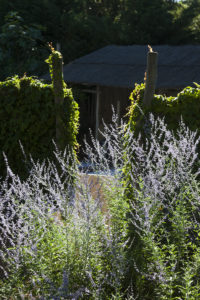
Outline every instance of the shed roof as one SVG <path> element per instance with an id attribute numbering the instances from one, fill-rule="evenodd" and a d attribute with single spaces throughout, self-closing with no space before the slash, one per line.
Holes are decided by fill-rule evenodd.
<path id="1" fill-rule="evenodd" d="M 63 70 L 64 74 L 64 81 L 71 83 L 85 83 L 93 85 L 133 88 L 135 83 L 140 83 L 144 81 L 144 75 L 146 68 L 146 59 L 148 50 L 147 46 L 140 45 L 124 46 L 119 46 L 111 45 L 100 49 L 78 59 L 64 66 Z M 187 45 L 183 46 L 174 46 L 160 45 L 158 46 L 153 46 L 153 50 L 158 52 L 158 71 L 157 88 L 181 88 L 188 85 L 192 85 L 193 82 L 200 82 L 200 46 Z"/>

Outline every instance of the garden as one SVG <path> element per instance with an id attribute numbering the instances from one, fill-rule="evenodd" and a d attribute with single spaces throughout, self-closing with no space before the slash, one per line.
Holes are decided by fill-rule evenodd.
<path id="1" fill-rule="evenodd" d="M 120 121 L 113 111 L 113 119 L 111 124 L 105 124 L 104 129 L 101 133 L 104 137 L 103 144 L 91 136 L 91 142 L 86 141 L 84 148 L 84 165 L 89 166 L 82 174 L 77 156 L 78 145 L 75 138 L 78 126 L 77 107 L 71 91 L 64 85 L 63 104 L 60 101 L 56 111 L 57 131 L 49 127 L 46 135 L 57 138 L 48 148 L 51 153 L 50 157 L 45 157 L 45 139 L 39 155 L 36 151 L 31 157 L 31 150 L 26 148 L 29 142 L 27 136 L 21 144 L 22 152 L 25 158 L 20 161 L 5 151 L 4 158 L 6 169 L 0 183 L 0 299 L 137 299 L 141 300 L 146 299 L 200 299 L 200 196 L 199 137 L 200 89 L 197 84 L 195 88 L 187 87 L 175 97 L 169 97 L 154 95 L 151 106 L 145 107 L 142 102 L 145 91 L 145 84 L 136 85 L 130 97 L 130 106 L 128 114 L 128 122 Z M 48 112 L 53 125 L 56 117 L 51 115 L 53 99 L 52 86 L 42 86 L 38 80 L 36 87 L 44 89 L 49 96 Z M 13 90 L 12 80 L 6 82 L 6 87 L 11 86 L 13 93 L 20 95 L 21 81 L 16 77 Z M 62 127 L 66 117 L 68 137 L 64 148 L 62 135 L 66 127 Z M 64 105 L 68 98 L 68 114 L 60 115 L 60 105 Z M 23 79 L 27 85 L 35 86 L 35 79 Z M 38 140 L 34 137 L 32 150 L 37 149 Z M 27 169 L 19 175 L 16 170 L 20 164 L 20 170 Z M 60 59 L 57 51 L 51 53 Z M 11 136 L 6 146 L 9 150 Z M 20 127 L 16 134 L 25 130 Z M 4 127 L 2 134 L 6 132 Z"/>

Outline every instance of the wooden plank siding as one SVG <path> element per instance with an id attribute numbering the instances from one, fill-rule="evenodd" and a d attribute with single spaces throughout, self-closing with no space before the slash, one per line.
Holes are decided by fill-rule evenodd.
<path id="1" fill-rule="evenodd" d="M 101 131 L 103 127 L 103 125 L 102 118 L 106 124 L 110 123 L 112 119 L 112 105 L 114 108 L 115 112 L 120 114 L 119 117 L 121 118 L 126 115 L 128 110 L 127 110 L 130 105 L 130 102 L 129 97 L 132 90 L 126 88 L 114 87 L 105 87 L 101 86 L 100 89 L 99 113 L 99 127 Z"/>

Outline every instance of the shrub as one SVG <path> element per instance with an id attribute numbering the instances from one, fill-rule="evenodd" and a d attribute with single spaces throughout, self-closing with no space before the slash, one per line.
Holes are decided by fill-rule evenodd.
<path id="1" fill-rule="evenodd" d="M 200 291 L 199 280 L 199 241 L 200 217 L 199 212 L 200 206 L 199 199 L 199 172 L 197 168 L 199 156 L 197 151 L 200 139 L 198 133 L 190 131 L 181 120 L 176 134 L 170 130 L 162 119 L 156 119 L 151 115 L 145 117 L 143 131 L 147 137 L 144 144 L 144 138 L 141 134 L 136 137 L 132 127 L 125 124 L 118 127 L 106 127 L 105 134 L 105 144 L 101 147 L 98 142 L 93 141 L 95 152 L 89 157 L 97 172 L 106 172 L 107 166 L 115 166 L 115 171 L 119 173 L 119 180 L 123 186 L 124 208 L 127 202 L 128 211 L 126 218 L 121 218 L 130 224 L 128 233 L 129 241 L 126 256 L 129 267 L 127 271 L 123 287 L 133 291 L 137 299 L 198 299 Z M 116 194 L 119 189 L 115 186 Z"/>
<path id="2" fill-rule="evenodd" d="M 182 117 L 185 124 L 193 131 L 200 130 L 200 122 L 199 118 L 200 108 L 200 85 L 196 84 L 195 88 L 189 86 L 185 88 L 175 97 L 167 97 L 163 95 L 155 95 L 149 108 L 144 107 L 142 102 L 145 88 L 145 84 L 136 84 L 134 89 L 130 96 L 131 104 L 129 110 L 129 125 L 133 130 L 141 131 L 144 124 L 144 116 L 149 114 L 149 112 L 153 113 L 155 117 L 165 118 L 165 121 L 169 129 L 174 130 L 178 129 L 179 125 L 180 118 Z M 143 112 L 141 115 L 141 108 Z"/>
<path id="3" fill-rule="evenodd" d="M 157 299 L 197 299 L 200 291 L 198 270 L 199 236 L 199 181 L 198 183 L 199 169 L 194 173 L 193 167 L 196 163 L 198 159 L 197 147 L 199 143 L 199 139 L 197 133 L 191 132 L 182 121 L 179 125 L 179 129 L 176 135 L 168 129 L 166 124 L 161 119 L 155 120 L 152 115 L 147 122 L 144 130 L 148 130 L 146 144 L 142 143 L 141 135 L 136 141 L 130 133 L 127 143 L 128 152 L 126 155 L 132 159 L 132 163 L 127 162 L 129 169 L 129 174 L 125 175 L 127 181 L 129 201 L 132 199 L 131 204 L 131 212 L 130 235 L 135 242 L 130 251 L 129 256 L 132 255 L 134 263 L 130 276 L 135 284 L 141 299 L 148 299 L 153 296 Z"/>
<path id="4" fill-rule="evenodd" d="M 8 169 L 9 178 L 2 182 L 0 208 L 1 252 L 0 250 L 2 277 L 0 284 L 0 294 L 2 299 L 17 297 L 32 297 L 50 299 L 142 299 L 198 299 L 200 291 L 199 281 L 200 259 L 199 237 L 200 233 L 200 210 L 199 169 L 194 173 L 193 166 L 198 159 L 197 148 L 199 141 L 197 133 L 190 131 L 181 121 L 176 136 L 167 127 L 163 119 L 155 119 L 151 114 L 145 124 L 148 131 L 148 139 L 145 144 L 141 143 L 141 136 L 135 137 L 131 129 L 121 122 L 120 127 L 116 117 L 113 124 L 106 126 L 104 131 L 105 141 L 103 145 L 92 138 L 93 147 L 86 144 L 86 162 L 94 172 L 105 174 L 97 176 L 98 180 L 97 184 L 89 178 L 89 174 L 83 174 L 81 181 L 77 167 L 76 188 L 72 189 L 71 181 L 74 174 L 74 168 L 68 155 L 57 151 L 55 154 L 62 173 L 57 172 L 57 164 L 44 164 L 32 162 L 32 170 L 27 180 L 23 182 Z M 99 188 L 94 193 L 94 185 Z M 127 193 L 131 188 L 133 193 Z"/>
<path id="5" fill-rule="evenodd" d="M 55 152 L 58 164 L 54 165 L 52 162 L 40 164 L 32 162 L 32 170 L 27 180 L 23 182 L 8 169 L 9 176 L 1 185 L 0 218 L 0 245 L 1 271 L 2 275 L 0 283 L 0 298 L 5 299 L 16 297 L 32 297 L 50 299 L 68 299 L 81 297 L 92 299 L 111 299 L 113 295 L 119 294 L 122 289 L 121 285 L 127 266 L 125 258 L 126 238 L 125 232 L 127 227 L 125 223 L 121 225 L 115 209 L 106 216 L 101 212 L 102 204 L 97 191 L 95 199 L 93 199 L 91 191 L 94 183 L 88 180 L 87 176 L 81 181 L 77 179 L 76 190 L 71 190 L 74 185 L 74 166 L 70 165 L 73 157 L 69 157 L 68 152 L 63 153 Z M 118 208 L 123 204 L 120 192 L 118 198 Z M 113 215 L 117 222 L 109 222 Z M 59 165 L 59 172 L 56 170 Z"/>
<path id="6" fill-rule="evenodd" d="M 21 78 L 15 76 L 0 83 L 0 118 L 1 122 L 0 131 L 0 161 L 1 167 L 0 174 L 5 176 L 5 165 L 2 152 L 6 153 L 7 158 L 11 167 L 21 178 L 27 176 L 29 171 L 28 163 L 22 166 L 23 155 L 20 146 L 20 141 L 23 146 L 26 154 L 31 154 L 34 159 L 41 161 L 48 157 L 53 159 L 52 153 L 54 148 L 52 140 L 56 138 L 56 113 L 58 109 L 55 105 L 53 84 L 45 84 L 35 77 L 27 77 L 25 75 Z M 59 107 L 59 115 L 62 121 L 62 134 L 60 139 L 62 139 L 62 145 L 67 146 L 73 150 L 75 156 L 78 145 L 76 138 L 78 131 L 78 126 L 79 116 L 78 105 L 73 97 L 72 91 L 63 84 L 63 95 L 64 101 L 62 107 Z M 52 68 L 51 63 L 51 58 L 61 53 L 54 51 L 49 58 L 50 69 Z"/>

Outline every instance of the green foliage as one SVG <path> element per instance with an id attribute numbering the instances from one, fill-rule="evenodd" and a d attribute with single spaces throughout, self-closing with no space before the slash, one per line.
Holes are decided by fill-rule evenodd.
<path id="1" fill-rule="evenodd" d="M 50 44 L 51 52 L 51 53 L 49 57 L 45 62 L 49 64 L 49 67 L 50 75 L 53 83 L 54 80 L 53 67 L 58 69 L 57 71 L 56 69 L 56 73 L 59 72 L 60 68 L 59 70 L 59 66 L 60 61 L 62 58 L 62 56 L 60 52 L 59 51 L 55 51 L 55 50 Z M 65 85 L 63 78 L 63 74 L 61 74 L 63 73 L 59 74 L 59 81 L 62 81 L 63 83 L 63 87 L 66 87 L 66 83 Z"/>
<path id="2" fill-rule="evenodd" d="M 15 75 L 16 74 L 23 75 L 26 71 L 30 74 L 36 74 L 44 68 L 43 58 L 49 53 L 47 47 L 48 46 L 44 47 L 44 39 L 41 30 L 41 26 L 37 25 L 29 25 L 25 24 L 23 18 L 19 16 L 17 12 L 9 12 L 5 17 L 5 24 L 1 27 L 0 38 L 0 63 L 1 71 L 0 80 L 4 80 L 6 77 Z"/>
<path id="3" fill-rule="evenodd" d="M 43 1 L 35 0 L 10 0 L 9 2 L 5 0 L 0 0 L 0 23 L 1 29 L 0 54 L 1 76 L 0 80 L 4 80 L 8 76 L 12 76 L 17 73 L 21 75 L 25 72 L 31 75 L 38 75 L 46 73 L 45 64 L 41 63 L 41 56 L 45 58 L 47 51 L 47 42 L 52 41 L 55 46 L 58 41 L 60 43 L 65 64 L 79 57 L 109 44 L 125 45 L 123 44 L 193 44 L 199 42 L 199 17 L 198 13 L 200 4 L 199 0 L 174 1 L 166 0 L 154 0 L 150 1 L 146 0 L 114 0 L 106 1 L 86 0 L 88 1 L 78 0 L 72 2 L 68 0 L 47 0 Z"/>
<path id="4" fill-rule="evenodd" d="M 9 248 L 10 253 L 17 253 L 18 257 L 18 266 L 10 256 L 8 261 L 9 265 L 9 277 L 0 279 L 0 295 L 1 299 L 31 295 L 38 298 L 45 297 L 45 299 L 69 299 L 76 294 L 78 290 L 83 290 L 83 297 L 91 299 L 105 299 L 109 300 L 113 296 L 120 293 L 122 278 L 124 278 L 125 260 L 125 251 L 124 241 L 126 237 L 127 226 L 123 219 L 125 218 L 127 208 L 123 205 L 121 191 L 118 191 L 117 199 L 118 205 L 114 204 L 114 193 L 107 206 L 107 210 L 111 209 L 109 216 L 112 220 L 112 224 L 109 224 L 102 212 L 100 203 L 91 197 L 91 187 L 88 181 L 83 183 L 78 182 L 77 191 L 80 189 L 79 197 L 73 204 L 73 209 L 68 203 L 64 208 L 66 212 L 62 214 L 58 211 L 52 214 L 45 203 L 46 208 L 42 215 L 37 210 L 34 203 L 27 213 L 26 203 L 21 207 L 22 211 L 26 211 L 23 222 L 27 224 L 29 229 L 27 242 L 20 246 Z M 103 185 L 108 184 L 103 181 Z"/>
<path id="5" fill-rule="evenodd" d="M 0 142 L 1 154 L 0 158 L 1 166 L 1 174 L 4 174 L 3 170 L 5 165 L 2 151 L 6 154 L 9 164 L 14 171 L 23 176 L 28 172 L 22 162 L 24 158 L 19 144 L 19 140 L 24 148 L 25 154 L 31 154 L 34 159 L 44 160 L 44 159 L 52 157 L 54 148 L 52 141 L 56 135 L 55 109 L 54 98 L 54 93 L 52 85 L 45 84 L 33 77 L 16 77 L 9 78 L 5 81 L 0 83 L 0 118 L 1 122 L 0 133 Z M 64 87 L 64 102 L 61 113 L 60 111 L 63 124 L 63 134 L 62 138 L 64 146 L 68 146 L 75 151 L 77 144 L 76 137 L 78 129 L 78 119 L 79 115 L 77 103 L 74 100 L 71 90 Z"/>
<path id="6" fill-rule="evenodd" d="M 135 279 L 135 289 L 138 290 L 139 299 L 151 299 L 152 296 L 155 299 L 198 299 L 200 294 L 199 276 L 200 262 L 199 233 L 199 225 L 193 221 L 194 213 L 197 217 L 199 222 L 198 208 L 199 206 L 198 201 L 191 191 L 191 187 L 185 185 L 181 191 L 177 195 L 170 199 L 171 203 L 167 212 L 162 207 L 161 203 L 153 204 L 151 197 L 144 198 L 142 190 L 138 193 L 136 208 L 138 208 L 137 212 L 132 213 L 138 213 L 141 208 L 151 203 L 151 208 L 148 213 L 151 220 L 148 229 L 144 226 L 138 235 L 139 230 L 135 228 L 134 239 L 134 244 L 129 252 L 128 257 L 132 257 L 139 269 L 132 271 L 131 277 Z"/>
<path id="7" fill-rule="evenodd" d="M 135 88 L 130 96 L 131 104 L 129 110 L 129 124 L 133 130 L 141 130 L 143 123 L 145 114 L 151 112 L 157 117 L 164 117 L 169 129 L 177 130 L 181 116 L 186 125 L 192 130 L 200 130 L 200 121 L 199 117 L 200 109 L 200 90 L 199 85 L 196 85 L 196 88 L 192 87 L 187 87 L 182 90 L 176 97 L 167 97 L 163 95 L 154 95 L 150 109 L 145 108 L 143 104 L 143 98 L 145 86 L 144 83 L 140 85 L 136 84 Z M 143 112 L 142 114 L 141 109 Z"/>
<path id="8" fill-rule="evenodd" d="M 126 0 L 126 10 L 122 12 L 121 20 L 122 24 L 126 24 L 123 28 L 123 38 L 127 44 L 160 44 L 167 43 L 173 29 L 172 14 L 171 16 L 169 4 L 165 0 L 154 0 L 150 1 L 146 0 Z"/>
<path id="9" fill-rule="evenodd" d="M 156 129 L 155 137 L 151 135 L 151 125 L 147 121 L 149 113 L 153 113 L 155 118 L 159 117 L 164 118 L 168 129 L 172 131 L 171 139 L 180 134 L 180 121 L 181 117 L 189 129 L 200 133 L 200 122 L 199 118 L 200 108 L 200 89 L 198 83 L 195 87 L 187 87 L 174 97 L 168 97 L 161 95 L 154 95 L 151 106 L 147 109 L 143 104 L 145 85 L 136 85 L 130 97 L 131 103 L 129 110 L 129 123 L 127 127 L 137 137 L 141 134 L 138 144 L 142 147 L 137 150 L 141 152 L 141 167 L 139 164 L 139 158 L 140 152 L 137 153 L 133 150 L 125 155 L 124 182 L 126 188 L 125 199 L 132 202 L 132 215 L 136 215 L 136 222 L 131 224 L 129 234 L 134 243 L 130 248 L 128 257 L 132 257 L 138 267 L 129 274 L 129 278 L 135 278 L 135 287 L 138 291 L 139 299 L 151 299 L 152 295 L 156 299 L 198 299 L 200 290 L 198 273 L 199 267 L 199 217 L 198 210 L 199 204 L 198 200 L 199 184 L 196 175 L 191 175 L 196 171 L 199 157 L 196 152 L 194 161 L 189 175 L 178 184 L 173 176 L 166 181 L 165 176 L 168 172 L 172 174 L 178 167 L 178 161 L 183 159 L 181 151 L 172 150 L 171 154 L 166 155 L 162 168 L 160 164 L 162 157 L 154 159 L 156 151 L 165 155 L 170 148 L 168 144 L 168 135 L 162 127 Z M 161 196 L 162 192 L 156 196 L 156 201 L 154 201 L 154 194 L 150 195 L 148 182 L 153 175 L 161 173 L 158 179 L 159 185 L 165 184 L 171 186 L 163 201 Z M 141 179 L 137 174 L 148 174 L 146 181 Z M 152 188 L 156 190 L 157 180 L 152 180 Z M 139 226 L 139 212 L 144 210 L 144 214 L 140 215 L 142 221 Z M 149 155 L 148 159 L 140 149 L 143 148 Z M 188 133 L 183 130 L 182 143 Z M 189 144 L 185 154 L 189 156 Z M 172 187 L 173 183 L 177 185 L 174 191 Z M 136 181 L 134 185 L 132 181 L 133 177 Z M 145 222 L 149 222 L 145 229 Z M 127 140 L 130 133 L 127 132 Z M 199 150 L 199 144 L 195 151 Z M 139 165 L 136 172 L 136 164 Z M 182 171 L 180 167 L 179 176 Z M 184 168 L 188 167 L 187 162 Z"/>
<path id="10" fill-rule="evenodd" d="M 23 173 L 24 166 L 22 165 L 23 157 L 22 153 L 20 149 L 19 141 L 21 142 L 26 153 L 31 154 L 36 159 L 43 159 L 49 155 L 52 148 L 52 139 L 55 135 L 54 100 L 52 86 L 50 85 L 44 84 L 37 79 L 30 77 L 26 77 L 20 78 L 16 75 L 15 77 L 9 78 L 5 81 L 0 83 L 0 103 L 1 107 L 0 112 L 1 125 L 0 138 L 0 148 L 6 155 L 11 168 L 18 173 Z M 1 151 L 1 166 L 6 165 L 3 161 L 3 156 Z"/>
<path id="11" fill-rule="evenodd" d="M 52 52 L 49 57 L 46 61 L 49 65 L 50 75 L 51 75 L 54 94 L 55 99 L 58 99 L 54 102 L 56 113 L 57 122 L 56 126 L 58 127 L 60 136 L 59 141 L 57 141 L 63 150 L 68 144 L 73 150 L 76 156 L 75 150 L 77 150 L 78 145 L 76 137 L 78 133 L 79 117 L 78 104 L 74 101 L 73 96 L 71 89 L 67 89 L 67 86 L 63 78 L 62 66 L 63 62 L 61 52 L 55 51 L 53 47 L 50 48 Z"/>
<path id="12" fill-rule="evenodd" d="M 0 229 L 2 233 L 0 257 L 3 263 L 4 276 L 0 280 L 0 299 L 20 298 L 71 299 L 80 295 L 80 299 L 97 299 L 101 300 L 120 299 L 158 300 L 199 299 L 200 293 L 200 205 L 199 201 L 200 191 L 198 176 L 191 171 L 197 157 L 196 152 L 200 137 L 181 123 L 177 135 L 168 129 L 163 120 L 155 120 L 152 115 L 148 122 L 152 125 L 149 132 L 150 144 L 143 145 L 140 139 L 136 139 L 132 133 L 133 127 L 129 132 L 122 122 L 119 128 L 118 117 L 114 123 L 105 127 L 105 144 L 101 145 L 98 141 L 91 146 L 87 145 L 86 152 L 93 168 L 108 175 L 90 175 L 78 172 L 74 188 L 74 197 L 68 202 L 68 195 L 71 188 L 70 180 L 66 180 L 67 188 L 62 182 L 63 176 L 69 179 L 68 160 L 57 153 L 58 162 L 66 166 L 61 176 L 56 164 L 50 162 L 46 165 L 34 164 L 29 178 L 23 182 L 12 174 L 1 186 L 3 196 L 0 203 Z M 139 101 L 140 85 L 132 95 Z M 129 164 L 130 170 L 123 174 L 121 170 Z M 130 186 L 123 184 L 128 176 Z M 127 193 L 127 188 L 131 187 L 131 193 Z M 12 244 L 8 248 L 5 242 Z M 8 208 L 8 213 L 4 214 L 6 208 Z M 144 91 L 143 85 L 140 92 Z M 165 143 L 161 143 L 164 137 Z"/>
<path id="13" fill-rule="evenodd" d="M 144 126 L 149 113 L 153 113 L 154 117 L 157 118 L 157 117 L 164 118 L 169 130 L 173 130 L 176 135 L 178 129 L 181 118 L 189 129 L 193 131 L 200 133 L 200 121 L 199 117 L 200 111 L 200 89 L 198 84 L 196 84 L 196 88 L 192 87 L 187 87 L 182 90 L 176 97 L 167 97 L 164 95 L 155 95 L 152 101 L 151 106 L 147 108 L 143 104 L 143 100 L 145 88 L 145 84 L 140 84 L 142 85 L 136 84 L 135 87 L 130 96 L 131 103 L 128 114 L 129 119 L 127 127 L 132 130 L 136 138 L 141 133 L 142 143 L 146 143 L 145 139 L 148 138 L 148 129 Z M 131 172 L 130 168 L 131 164 L 127 163 L 124 171 L 126 175 Z M 200 146 L 199 149 L 200 152 Z"/>
<path id="14" fill-rule="evenodd" d="M 175 35 L 176 39 L 176 40 L 173 38 L 174 43 L 183 44 L 183 43 L 198 44 L 199 42 L 199 26 L 198 28 L 199 21 L 199 17 L 200 1 L 198 0 L 184 0 L 186 1 L 181 1 L 178 6 L 178 15 L 175 19 L 175 29 L 177 30 L 177 34 Z"/>
<path id="15" fill-rule="evenodd" d="M 47 42 L 52 41 L 55 46 L 58 41 L 60 43 L 65 63 L 109 44 L 153 44 L 169 43 L 173 38 L 173 43 L 178 37 L 175 33 L 179 27 L 183 27 L 184 22 L 174 29 L 174 25 L 179 15 L 176 11 L 180 5 L 176 3 L 170 3 L 164 0 L 154 0 L 150 1 L 146 0 L 128 0 L 124 1 L 120 0 L 101 1 L 91 0 L 84 1 L 78 0 L 72 2 L 68 0 L 47 0 L 43 1 L 35 0 L 24 1 L 20 0 L 10 0 L 8 4 L 6 0 L 0 0 L 0 25 L 3 31 L 8 21 L 3 21 L 6 15 L 12 11 L 18 12 L 18 15 L 25 21 L 17 20 L 19 34 L 18 33 L 19 40 L 23 42 L 23 51 L 32 51 L 30 45 L 34 43 L 34 48 L 42 52 L 46 50 L 44 46 Z M 18 53 L 18 42 L 14 36 L 15 29 L 13 31 L 12 40 L 9 39 L 10 31 L 6 31 L 7 42 L 12 45 L 13 51 L 9 55 L 13 59 L 6 63 L 2 59 L 2 64 L 7 71 L 6 76 L 14 75 L 9 69 L 14 65 L 16 57 L 13 53 Z M 21 32 L 28 31 L 27 36 L 32 37 L 29 45 Z M 41 73 L 44 69 L 42 64 L 37 71 Z M 27 59 L 28 67 L 24 70 L 29 73 L 29 60 Z M 41 61 L 38 55 L 36 63 Z M 30 67 L 30 75 L 34 69 Z M 182 31 L 185 32 L 185 26 Z M 38 52 L 34 49 L 34 53 Z"/>

